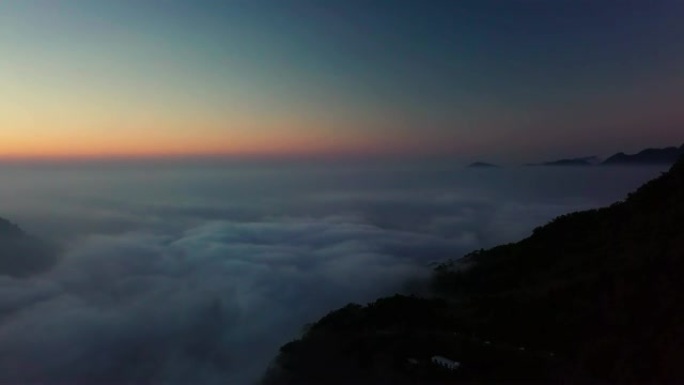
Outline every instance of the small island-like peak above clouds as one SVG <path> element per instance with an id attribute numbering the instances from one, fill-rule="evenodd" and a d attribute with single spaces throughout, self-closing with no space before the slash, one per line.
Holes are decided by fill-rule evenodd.
<path id="1" fill-rule="evenodd" d="M 498 168 L 501 166 L 492 163 L 482 162 L 479 161 L 471 163 L 466 167 L 471 168 Z"/>

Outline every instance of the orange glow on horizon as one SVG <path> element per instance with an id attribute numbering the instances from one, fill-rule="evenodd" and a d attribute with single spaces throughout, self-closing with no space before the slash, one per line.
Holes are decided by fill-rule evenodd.
<path id="1" fill-rule="evenodd" d="M 329 156 L 382 155 L 399 154 L 408 150 L 420 151 L 420 147 L 424 147 L 409 138 L 396 137 L 386 138 L 361 137 L 348 135 L 294 135 L 286 133 L 273 133 L 256 135 L 252 133 L 237 134 L 211 135 L 190 132 L 184 135 L 141 134 L 136 136 L 114 135 L 98 136 L 85 130 L 71 133 L 35 136 L 25 134 L 12 136 L 6 134 L 0 135 L 0 159 L 20 160 L 25 159 L 59 159 L 118 158 L 157 158 L 190 156 L 265 157 Z"/>

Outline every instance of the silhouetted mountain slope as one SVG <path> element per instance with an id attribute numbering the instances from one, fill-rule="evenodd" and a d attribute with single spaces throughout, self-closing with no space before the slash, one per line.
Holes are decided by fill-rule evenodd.
<path id="1" fill-rule="evenodd" d="M 644 185 L 624 202 L 603 209 L 581 212 L 559 217 L 549 224 L 536 230 L 532 236 L 518 243 L 498 247 L 471 257 L 474 263 L 466 273 L 456 273 L 445 267 L 437 274 L 435 283 L 440 292 L 469 299 L 473 332 L 554 350 L 575 362 L 577 370 L 597 378 L 618 381 L 635 381 L 684 379 L 684 373 L 679 367 L 684 351 L 679 348 L 684 334 L 678 325 L 684 318 L 680 306 L 684 304 L 684 285 L 679 282 L 684 269 L 684 161 L 680 161 L 666 174 Z"/>
<path id="2" fill-rule="evenodd" d="M 636 164 L 671 164 L 677 161 L 680 156 L 684 155 L 684 144 L 678 148 L 676 147 L 669 147 L 661 149 L 646 149 L 636 154 L 629 155 L 621 152 L 611 156 L 605 160 L 602 164 L 607 165 Z"/>
<path id="3" fill-rule="evenodd" d="M 0 217 L 0 275 L 6 275 L 16 277 L 25 277 L 48 270 L 56 263 L 56 252 L 53 246 L 39 239 L 25 233 L 16 225 Z"/>
<path id="4" fill-rule="evenodd" d="M 331 383 L 456 383 L 460 381 L 493 382 L 520 380 L 633 383 L 684 383 L 684 274 L 684 161 L 683 157 L 668 172 L 644 185 L 625 200 L 605 208 L 574 213 L 558 217 L 522 241 L 472 253 L 462 259 L 441 265 L 434 271 L 434 289 L 442 300 L 399 297 L 382 299 L 365 307 L 351 305 L 332 313 L 313 325 L 301 339 L 283 347 L 265 381 L 272 384 Z M 462 363 L 462 368 L 454 372 L 446 372 L 428 363 L 431 355 L 444 355 Z M 329 377 L 310 363 L 314 360 L 317 368 L 339 368 Z M 419 364 L 405 364 L 413 357 Z"/>

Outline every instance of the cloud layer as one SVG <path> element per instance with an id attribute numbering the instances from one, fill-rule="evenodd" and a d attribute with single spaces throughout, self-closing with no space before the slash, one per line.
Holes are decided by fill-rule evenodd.
<path id="1" fill-rule="evenodd" d="M 437 237 L 386 230 L 364 224 L 331 219 L 260 222 L 214 222 L 188 230 L 178 237 L 131 233 L 109 236 L 91 236 L 72 246 L 60 265 L 48 274 L 26 280 L 3 277 L 0 283 L 0 305 L 4 314 L 0 329 L 0 382 L 85 382 L 244 383 L 262 370 L 274 347 L 292 337 L 306 320 L 314 319 L 325 311 L 352 301 L 367 301 L 383 293 L 401 290 L 405 282 L 427 275 L 427 267 L 418 265 L 411 255 L 447 256 L 455 247 L 468 247 L 468 240 L 447 240 Z"/>
<path id="2" fill-rule="evenodd" d="M 406 170 L 351 170 L 343 168 L 329 174 L 313 170 L 297 173 L 201 171 L 168 170 L 154 173 L 128 171 L 105 178 L 86 170 L 59 171 L 66 174 L 19 173 L 0 185 L 0 197 L 15 204 L 2 208 L 31 230 L 61 240 L 64 251 L 58 264 L 49 272 L 23 279 L 0 275 L 0 383 L 142 383 L 249 384 L 259 377 L 281 344 L 297 336 L 303 325 L 351 301 L 362 302 L 399 291 L 420 290 L 432 260 L 457 257 L 478 248 L 517 239 L 557 214 L 606 203 L 647 178 L 643 175 L 625 174 L 613 181 L 608 195 L 604 174 L 592 180 L 595 185 L 576 182 L 583 175 L 550 175 L 527 179 L 508 174 L 461 174 L 458 178 L 429 169 Z M 567 188 L 554 188 L 548 180 L 569 183 Z"/>

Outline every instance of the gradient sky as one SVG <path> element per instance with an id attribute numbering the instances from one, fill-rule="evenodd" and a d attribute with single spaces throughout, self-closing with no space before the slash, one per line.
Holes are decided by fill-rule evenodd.
<path id="1" fill-rule="evenodd" d="M 523 160 L 562 156 L 605 155 L 619 150 L 632 151 L 649 146 L 681 145 L 684 135 L 684 1 L 595 1 L 534 0 L 466 1 L 369 0 L 179 0 L 157 1 L 125 0 L 4 0 L 0 2 L 0 157 L 210 155 L 288 156 L 293 155 L 451 154 L 456 156 Z"/>

